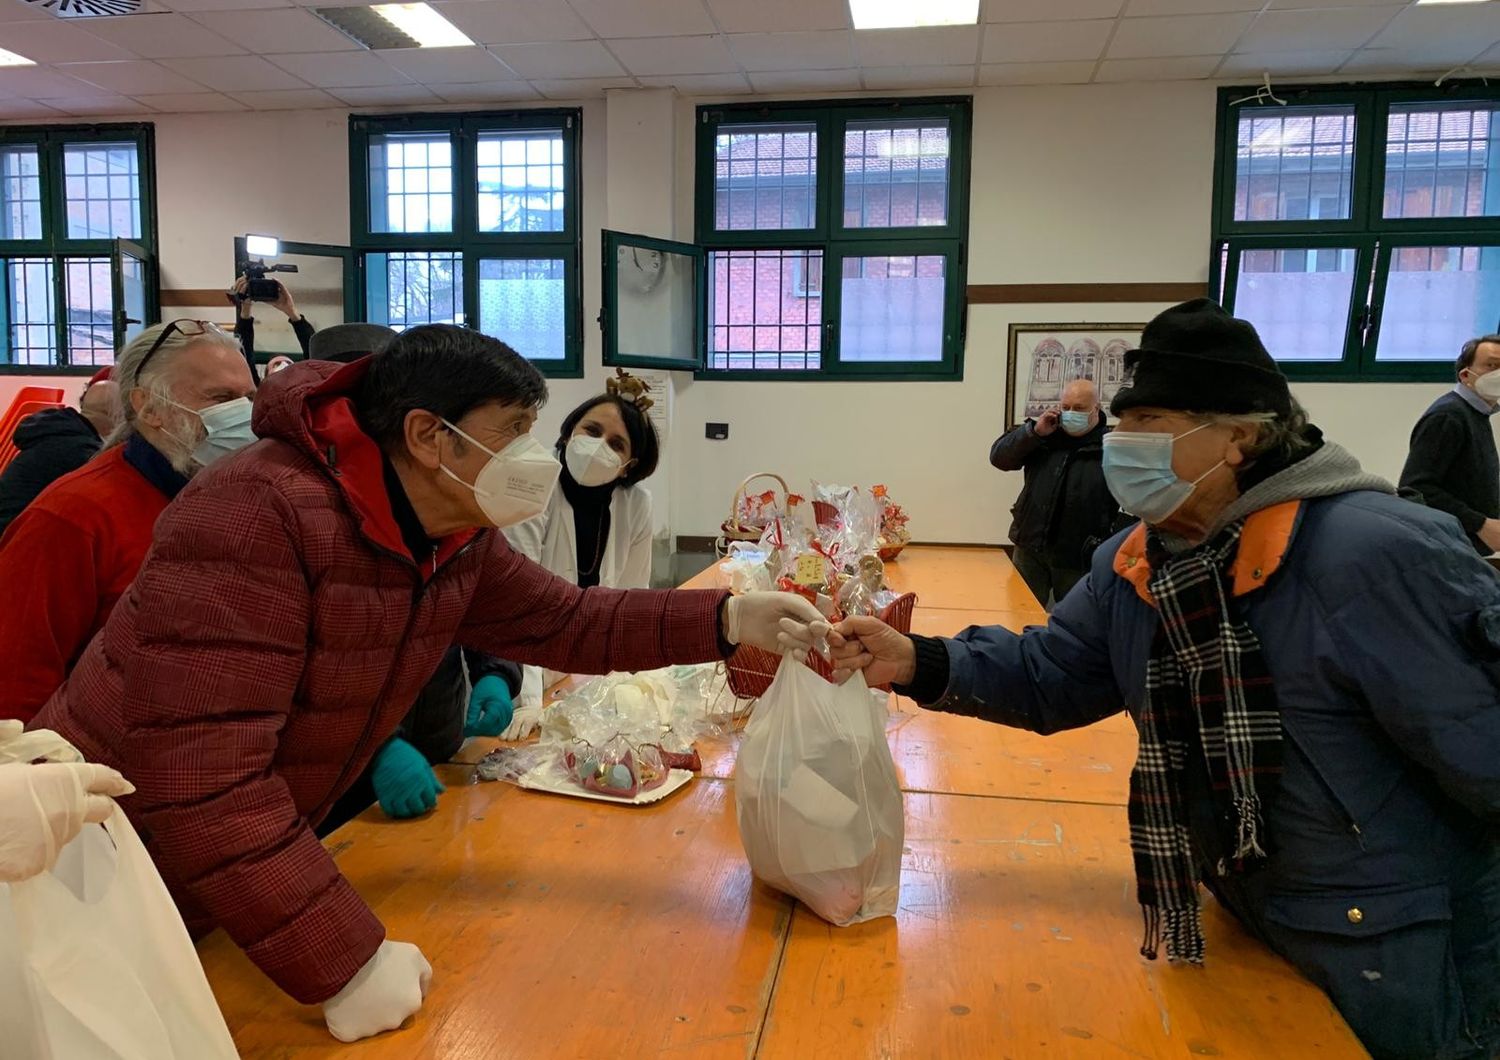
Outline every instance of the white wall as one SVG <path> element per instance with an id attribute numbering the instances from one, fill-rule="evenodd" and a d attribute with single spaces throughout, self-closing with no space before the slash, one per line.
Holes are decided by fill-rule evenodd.
<path id="1" fill-rule="evenodd" d="M 911 513 L 913 531 L 923 541 L 1002 542 L 1020 480 L 989 468 L 987 449 L 1003 425 L 1007 329 L 1010 322 L 1144 321 L 1162 305 L 1004 305 L 972 307 L 962 383 L 710 383 L 674 376 L 670 456 L 661 475 L 663 519 L 675 534 L 712 535 L 726 515 L 733 487 L 752 470 L 777 470 L 802 487 L 810 480 L 885 482 Z M 975 96 L 969 283 L 1181 282 L 1207 279 L 1214 134 L 1214 87 L 1185 83 L 980 89 Z M 305 241 L 344 243 L 348 235 L 347 111 L 155 116 L 164 288 L 219 288 L 230 280 L 232 235 L 257 230 Z M 611 93 L 611 99 L 584 104 L 582 149 L 585 381 L 555 381 L 539 435 L 549 437 L 566 411 L 604 386 L 597 317 L 600 303 L 599 232 L 604 227 L 691 239 L 695 100 L 632 99 L 633 93 Z M 1443 386 L 1403 384 L 1318 385 L 1295 387 L 1329 437 L 1350 447 L 1373 471 L 1398 474 L 1411 424 Z M 702 435 L 706 421 L 730 422 L 730 441 L 709 443 Z M 0 402 L 22 381 L 0 377 Z"/>

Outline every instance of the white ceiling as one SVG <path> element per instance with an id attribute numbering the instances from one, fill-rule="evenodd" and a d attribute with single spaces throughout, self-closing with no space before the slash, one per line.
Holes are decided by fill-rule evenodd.
<path id="1" fill-rule="evenodd" d="M 367 52 L 304 8 L 353 0 L 149 0 L 152 14 L 62 21 L 21 0 L 0 0 L 0 47 L 36 60 L 35 67 L 0 68 L 0 118 L 42 118 L 182 112 L 368 107 L 586 98 L 613 87 L 674 87 L 688 95 L 968 88 L 976 86 L 1188 79 L 1355 78 L 1443 74 L 1457 69 L 1500 76 L 1500 2 L 1425 5 L 1393 0 L 985 0 L 981 26 L 904 30 L 852 31 L 846 0 L 434 0 L 443 13 L 479 44 L 473 48 Z"/>

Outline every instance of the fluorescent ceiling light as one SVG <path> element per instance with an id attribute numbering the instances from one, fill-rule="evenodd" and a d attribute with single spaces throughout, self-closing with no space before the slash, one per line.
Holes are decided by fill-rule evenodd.
<path id="1" fill-rule="evenodd" d="M 475 43 L 435 9 L 425 2 L 373 5 L 373 11 L 395 27 L 417 41 L 419 47 L 428 48 L 470 46 Z"/>
<path id="2" fill-rule="evenodd" d="M 251 256 L 263 258 L 274 258 L 279 256 L 280 250 L 279 238 L 274 237 L 250 234 L 246 236 L 246 253 Z"/>
<path id="3" fill-rule="evenodd" d="M 1416 0 L 1418 6 L 1427 5 L 1461 3 L 1473 3 L 1490 2 L 1490 0 Z"/>
<path id="4" fill-rule="evenodd" d="M 980 0 L 848 0 L 855 29 L 905 28 L 977 24 Z"/>
<path id="5" fill-rule="evenodd" d="M 12 52 L 0 48 L 0 67 L 15 66 L 24 66 L 35 65 L 34 61 Z"/>

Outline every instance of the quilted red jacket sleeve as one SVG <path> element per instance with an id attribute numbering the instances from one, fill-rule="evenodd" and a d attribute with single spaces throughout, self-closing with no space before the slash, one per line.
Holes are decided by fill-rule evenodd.
<path id="1" fill-rule="evenodd" d="M 95 542 L 84 529 L 34 505 L 13 520 L 0 551 L 0 586 L 4 586 L 7 602 L 0 614 L 0 717 L 29 721 L 61 685 L 73 661 L 93 630 L 101 594 L 95 567 Z"/>
<path id="2" fill-rule="evenodd" d="M 373 954 L 385 936 L 383 926 L 345 879 L 298 811 L 273 762 L 304 664 L 311 610 L 310 592 L 296 548 L 298 525 L 286 497 L 262 484 L 234 481 L 187 490 L 157 524 L 154 549 L 124 605 L 136 608 L 137 649 L 123 660 L 123 771 L 138 787 L 131 809 L 149 832 L 155 859 L 167 881 L 210 914 L 278 986 L 302 1003 L 318 1003 L 336 994 Z"/>
<path id="3" fill-rule="evenodd" d="M 582 589 L 552 574 L 514 550 L 498 532 L 485 543 L 490 552 L 459 637 L 461 644 L 493 655 L 569 673 L 602 674 L 614 671 L 635 671 L 721 660 L 719 610 L 729 594 L 723 591 Z"/>

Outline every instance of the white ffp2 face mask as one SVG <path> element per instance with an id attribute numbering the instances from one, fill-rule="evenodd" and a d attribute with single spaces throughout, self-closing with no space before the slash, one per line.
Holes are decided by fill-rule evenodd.
<path id="1" fill-rule="evenodd" d="M 1496 369 L 1479 376 L 1472 385 L 1474 390 L 1479 396 L 1492 403 L 1500 402 L 1500 369 Z"/>
<path id="2" fill-rule="evenodd" d="M 440 469 L 452 479 L 474 492 L 482 512 L 497 529 L 512 526 L 538 515 L 546 508 L 561 470 L 559 462 L 530 433 L 519 437 L 499 453 L 494 452 L 446 420 L 441 420 L 448 429 L 489 455 L 489 459 L 472 484 L 465 481 L 444 465 Z"/>
<path id="3" fill-rule="evenodd" d="M 586 435 L 575 435 L 568 443 L 565 453 L 567 468 L 574 481 L 585 487 L 597 487 L 606 485 L 619 477 L 623 462 L 618 453 L 609 447 L 605 439 Z"/>

